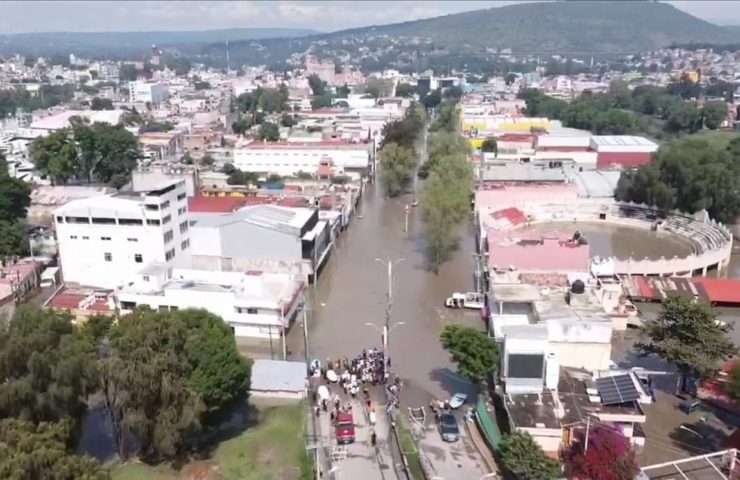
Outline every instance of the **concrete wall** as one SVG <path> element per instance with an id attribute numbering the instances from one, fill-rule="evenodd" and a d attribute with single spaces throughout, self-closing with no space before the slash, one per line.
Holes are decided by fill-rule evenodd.
<path id="1" fill-rule="evenodd" d="M 550 352 L 555 354 L 560 366 L 564 367 L 579 368 L 585 369 L 590 371 L 605 370 L 609 368 L 609 363 L 611 355 L 611 344 L 593 343 L 570 343 L 550 342 L 549 346 Z"/>

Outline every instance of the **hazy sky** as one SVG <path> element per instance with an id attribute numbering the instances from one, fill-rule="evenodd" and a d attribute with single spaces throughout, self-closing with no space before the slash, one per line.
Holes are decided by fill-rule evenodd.
<path id="1" fill-rule="evenodd" d="M 160 30 L 200 30 L 239 27 L 298 27 L 329 31 L 361 26 L 405 21 L 477 9 L 521 3 L 521 1 L 403 1 L 317 1 L 304 0 L 300 1 L 114 1 L 25 1 L 0 1 L 0 33 L 67 31 L 137 31 Z M 740 1 L 674 1 L 668 2 L 691 14 L 714 23 L 740 25 Z"/>

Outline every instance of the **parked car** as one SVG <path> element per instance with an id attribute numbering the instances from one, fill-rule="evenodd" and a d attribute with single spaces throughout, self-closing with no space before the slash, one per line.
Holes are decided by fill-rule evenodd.
<path id="1" fill-rule="evenodd" d="M 339 412 L 335 420 L 335 432 L 338 445 L 339 444 L 345 444 L 354 443 L 355 439 L 355 428 L 352 412 Z"/>
<path id="2" fill-rule="evenodd" d="M 453 414 L 448 412 L 440 414 L 439 421 L 440 434 L 444 442 L 455 442 L 459 440 L 460 432 L 457 420 Z"/>

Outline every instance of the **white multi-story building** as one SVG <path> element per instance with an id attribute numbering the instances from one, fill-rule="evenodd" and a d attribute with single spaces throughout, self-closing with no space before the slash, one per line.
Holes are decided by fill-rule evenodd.
<path id="1" fill-rule="evenodd" d="M 359 143 L 348 143 L 341 141 L 323 141 L 321 142 L 289 143 L 285 142 L 272 142 L 266 143 L 254 142 L 243 147 L 235 149 L 233 163 L 236 168 L 243 171 L 262 173 L 274 173 L 283 176 L 291 176 L 301 171 L 308 173 L 317 173 L 320 166 L 329 167 L 336 173 L 341 173 L 347 170 L 358 170 L 367 168 L 370 162 L 371 145 Z"/>
<path id="2" fill-rule="evenodd" d="M 164 103 L 169 97 L 169 91 L 166 84 L 159 82 L 133 81 L 129 83 L 129 101 L 133 103 L 144 103 L 148 102 L 152 104 L 157 104 Z"/>
<path id="3" fill-rule="evenodd" d="M 189 225 L 186 184 L 185 180 L 170 180 L 144 192 L 128 192 L 71 201 L 55 211 L 54 216 L 62 269 L 65 282 L 94 287 L 112 289 L 128 283 L 136 277 L 136 273 L 155 266 L 160 266 L 170 273 L 174 267 L 187 268 L 191 263 Z"/>
<path id="4" fill-rule="evenodd" d="M 115 292 L 120 310 L 127 313 L 140 306 L 147 306 L 155 310 L 166 311 L 194 308 L 202 308 L 222 318 L 233 330 L 237 337 L 275 338 L 276 344 L 280 338 L 284 343 L 284 335 L 291 325 L 300 306 L 304 283 L 296 276 L 289 273 L 270 273 L 256 270 L 233 272 L 181 269 L 174 269 L 170 276 L 162 264 L 142 270 L 133 281 Z"/>

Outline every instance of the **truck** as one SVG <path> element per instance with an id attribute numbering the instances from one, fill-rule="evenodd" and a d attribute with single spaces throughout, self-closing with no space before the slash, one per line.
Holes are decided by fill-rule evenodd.
<path id="1" fill-rule="evenodd" d="M 338 445 L 339 444 L 347 444 L 354 443 L 355 439 L 355 427 L 352 412 L 340 411 L 337 415 L 335 421 L 335 432 Z"/>
<path id="2" fill-rule="evenodd" d="M 476 292 L 468 292 L 464 293 L 456 292 L 445 300 L 445 306 L 449 308 L 455 308 L 460 309 L 464 308 L 481 310 L 484 306 L 485 299 L 483 294 Z"/>

